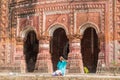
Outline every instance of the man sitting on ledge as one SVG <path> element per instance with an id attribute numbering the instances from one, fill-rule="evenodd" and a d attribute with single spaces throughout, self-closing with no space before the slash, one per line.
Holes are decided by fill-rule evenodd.
<path id="1" fill-rule="evenodd" d="M 57 70 L 55 72 L 54 71 L 52 75 L 55 76 L 64 76 L 66 71 L 67 62 L 65 58 L 62 57 L 64 56 L 60 56 L 60 60 L 57 65 Z"/>

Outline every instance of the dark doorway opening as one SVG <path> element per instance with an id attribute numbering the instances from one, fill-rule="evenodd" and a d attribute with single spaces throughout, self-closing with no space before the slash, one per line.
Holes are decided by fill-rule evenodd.
<path id="1" fill-rule="evenodd" d="M 64 29 L 63 28 L 59 28 L 55 30 L 53 34 L 53 36 L 50 43 L 50 51 L 52 58 L 51 57 L 53 66 L 53 70 L 54 72 L 57 68 L 57 64 L 59 60 L 59 57 L 62 56 L 66 59 L 68 58 L 69 48 L 69 41 L 67 37 Z"/>
<path id="2" fill-rule="evenodd" d="M 36 33 L 33 31 L 29 31 L 25 39 L 24 40 L 24 50 L 26 65 L 28 73 L 29 72 L 33 72 L 34 71 L 37 58 L 37 55 L 39 51 L 39 42 L 36 36 Z"/>
<path id="3" fill-rule="evenodd" d="M 100 50 L 99 48 L 99 44 L 98 37 L 94 28 L 90 27 L 86 29 L 84 33 L 83 37 L 81 41 L 81 50 L 83 61 L 84 68 L 85 67 L 87 67 L 90 73 L 95 73 L 96 71 L 98 59 L 98 54 Z"/>

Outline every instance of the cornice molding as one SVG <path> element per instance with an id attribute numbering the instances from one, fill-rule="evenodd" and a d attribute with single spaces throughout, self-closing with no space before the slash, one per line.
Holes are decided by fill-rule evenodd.
<path id="1" fill-rule="evenodd" d="M 104 3 L 109 1 L 107 0 L 93 0 L 95 1 L 91 0 L 73 0 L 75 1 L 71 0 L 54 0 L 50 1 L 52 0 L 49 0 L 45 1 L 47 0 L 43 1 L 39 1 L 33 0 L 35 1 L 30 0 L 32 1 L 25 1 L 27 0 L 24 1 L 12 2 L 11 1 L 10 6 L 15 8 L 24 7 L 34 6 L 39 5 L 44 5 L 55 4 L 59 4 L 59 3 L 71 5 L 72 4 L 78 4 L 76 3 L 80 4 L 84 4 L 95 3 Z"/>
<path id="2" fill-rule="evenodd" d="M 26 15 L 31 14 L 29 15 L 34 14 L 42 12 L 53 11 L 67 10 L 81 10 L 86 11 L 90 9 L 102 9 L 103 8 L 104 9 L 106 4 L 104 3 L 95 3 L 97 4 L 93 3 L 88 3 L 90 4 L 77 4 L 67 5 L 69 4 L 63 5 L 49 6 L 47 6 L 43 7 L 39 6 L 28 8 L 29 7 L 20 8 L 16 8 L 15 11 L 15 15 L 19 15 L 17 16 L 22 15 Z"/>

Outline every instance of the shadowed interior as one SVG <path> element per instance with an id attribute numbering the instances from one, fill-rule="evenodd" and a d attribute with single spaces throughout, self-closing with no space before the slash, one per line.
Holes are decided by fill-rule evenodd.
<path id="1" fill-rule="evenodd" d="M 36 33 L 33 31 L 29 31 L 25 39 L 24 40 L 24 50 L 26 65 L 28 73 L 29 72 L 33 72 L 34 71 L 37 58 L 37 55 L 39 51 L 39 42 L 36 36 Z"/>
<path id="2" fill-rule="evenodd" d="M 60 28 L 59 28 L 55 30 L 53 34 L 53 36 L 50 43 L 50 52 L 52 56 L 51 60 L 52 58 L 53 70 L 54 72 L 57 68 L 57 64 L 59 60 L 59 57 L 62 56 L 66 59 L 68 58 L 69 48 L 69 41 L 67 37 L 64 29 Z"/>
<path id="3" fill-rule="evenodd" d="M 88 28 L 84 31 L 83 39 L 82 37 L 81 44 L 81 51 L 83 60 L 83 64 L 85 68 L 86 66 L 88 68 L 90 73 L 95 73 L 96 71 L 98 59 L 98 54 L 100 50 L 99 48 L 99 44 L 98 37 L 94 28 L 90 27 Z"/>

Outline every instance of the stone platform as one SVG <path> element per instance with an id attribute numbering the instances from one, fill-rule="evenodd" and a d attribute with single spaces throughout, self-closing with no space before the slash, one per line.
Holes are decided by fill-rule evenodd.
<path id="1" fill-rule="evenodd" d="M 42 73 L 44 74 L 38 73 L 24 73 L 26 74 L 18 73 L 14 73 L 10 72 L 12 73 L 0 73 L 0 80 L 120 80 L 120 76 L 118 75 L 114 76 L 110 75 L 105 74 L 107 75 L 90 74 L 67 74 L 64 76 L 51 76 L 51 74 Z"/>

